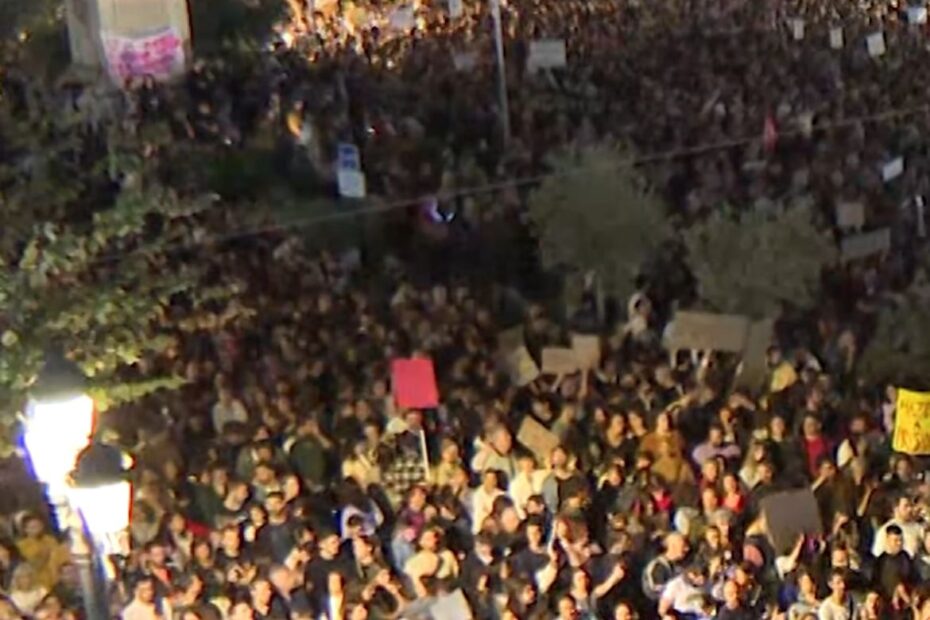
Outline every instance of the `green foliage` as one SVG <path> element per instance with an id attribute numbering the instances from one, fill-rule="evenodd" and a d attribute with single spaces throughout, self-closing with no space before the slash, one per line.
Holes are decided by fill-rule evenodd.
<path id="1" fill-rule="evenodd" d="M 556 174 L 548 178 L 529 197 L 529 214 L 539 240 L 541 258 L 545 269 L 571 270 L 577 275 L 594 270 L 600 278 L 606 292 L 622 299 L 633 289 L 634 281 L 644 263 L 669 235 L 670 230 L 663 201 L 646 186 L 621 153 L 605 147 L 598 147 L 573 155 L 562 155 L 553 162 Z"/>
<path id="2" fill-rule="evenodd" d="M 930 336 L 926 329 L 926 318 L 930 313 L 930 285 L 925 277 L 920 274 L 906 292 L 890 300 L 878 312 L 876 329 L 857 364 L 857 369 L 864 379 L 874 382 L 893 382 L 896 386 L 916 389 L 930 389 Z"/>
<path id="3" fill-rule="evenodd" d="M 192 35 L 195 52 L 199 54 L 214 54 L 230 48 L 254 47 L 264 42 L 270 35 L 274 26 L 286 12 L 286 3 L 282 0 L 262 0 L 256 1 L 232 0 L 189 0 L 189 7 L 192 25 Z"/>
<path id="4" fill-rule="evenodd" d="M 708 309 L 718 312 L 744 314 L 757 318 L 778 316 L 784 304 L 789 303 L 801 308 L 813 303 L 819 287 L 822 268 L 837 257 L 834 241 L 813 224 L 811 207 L 807 204 L 799 204 L 768 213 L 752 210 L 735 214 L 720 210 L 683 232 L 683 239 L 688 252 L 687 262 L 698 282 L 699 296 Z"/>

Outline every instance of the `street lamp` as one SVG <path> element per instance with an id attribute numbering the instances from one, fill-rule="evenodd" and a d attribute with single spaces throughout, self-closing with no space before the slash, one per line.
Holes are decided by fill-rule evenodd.
<path id="1" fill-rule="evenodd" d="M 23 441 L 36 478 L 45 485 L 47 495 L 54 508 L 56 520 L 60 530 L 69 534 L 71 555 L 80 575 L 85 614 L 89 620 L 105 619 L 109 616 L 99 563 L 95 552 L 128 525 L 131 489 L 122 466 L 122 454 L 115 448 L 94 443 L 89 445 L 95 423 L 95 408 L 93 400 L 86 392 L 86 378 L 77 366 L 61 355 L 49 355 L 31 390 L 26 409 Z"/>
<path id="2" fill-rule="evenodd" d="M 74 468 L 78 454 L 87 445 L 94 428 L 94 402 L 86 392 L 86 379 L 78 367 L 60 355 L 50 355 L 31 390 L 26 409 L 24 441 L 36 477 L 47 486 L 49 497 L 56 506 L 65 498 L 68 476 Z"/>

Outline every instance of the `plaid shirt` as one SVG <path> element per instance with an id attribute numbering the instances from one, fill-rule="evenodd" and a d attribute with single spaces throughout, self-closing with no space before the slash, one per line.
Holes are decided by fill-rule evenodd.
<path id="1" fill-rule="evenodd" d="M 413 486 L 426 483 L 427 478 L 422 455 L 418 452 L 399 450 L 397 454 L 383 473 L 382 479 L 386 493 L 394 506 L 400 505 L 407 493 Z"/>

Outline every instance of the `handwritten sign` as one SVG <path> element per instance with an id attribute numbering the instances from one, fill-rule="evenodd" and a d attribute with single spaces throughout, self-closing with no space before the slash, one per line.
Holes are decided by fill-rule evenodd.
<path id="1" fill-rule="evenodd" d="M 883 56 L 886 50 L 884 35 L 882 31 L 874 33 L 867 36 L 866 41 L 867 49 L 870 56 L 877 57 Z"/>
<path id="2" fill-rule="evenodd" d="M 527 385 L 539 377 L 540 371 L 535 361 L 529 353 L 525 346 L 520 346 L 506 357 L 506 366 L 512 382 L 516 385 L 522 387 Z"/>
<path id="3" fill-rule="evenodd" d="M 894 427 L 892 446 L 895 451 L 913 455 L 930 454 L 930 393 L 918 392 L 898 388 L 896 401 Z"/>
<path id="4" fill-rule="evenodd" d="M 744 350 L 750 322 L 746 316 L 680 311 L 675 314 L 674 319 L 667 332 L 666 349 L 673 351 L 686 349 L 697 350 L 710 350 L 740 353 Z"/>
<path id="5" fill-rule="evenodd" d="M 433 361 L 425 358 L 412 358 L 408 359 L 394 359 L 391 364 L 392 391 L 398 406 L 411 409 L 425 409 L 437 407 L 439 403 L 439 396 Z"/>
<path id="6" fill-rule="evenodd" d="M 574 350 L 567 348 L 549 347 L 542 350 L 542 371 L 547 374 L 558 375 L 572 374 L 578 371 L 578 361 Z"/>
<path id="7" fill-rule="evenodd" d="M 572 348 L 575 353 L 578 364 L 581 369 L 592 369 L 597 367 L 600 362 L 601 354 L 600 337 L 592 335 L 573 334 L 571 338 Z"/>
<path id="8" fill-rule="evenodd" d="M 868 257 L 881 252 L 889 251 L 891 244 L 891 234 L 889 228 L 883 228 L 878 230 L 866 233 L 846 237 L 841 240 L 841 257 L 843 261 L 850 261 Z"/>
<path id="9" fill-rule="evenodd" d="M 519 428 L 517 436 L 517 441 L 533 452 L 541 461 L 546 462 L 550 457 L 552 451 L 559 446 L 560 442 L 557 436 L 544 426 L 530 416 L 525 416 Z"/>
<path id="10" fill-rule="evenodd" d="M 532 72 L 542 69 L 552 69 L 565 67 L 567 63 L 566 56 L 566 48 L 564 39 L 545 39 L 533 41 L 530 44 L 528 63 L 528 70 Z"/>
<path id="11" fill-rule="evenodd" d="M 162 81 L 183 72 L 185 65 L 185 54 L 182 37 L 172 28 L 167 28 L 151 35 L 139 37 L 128 37 L 115 35 L 104 32 L 101 36 L 109 74 L 116 83 L 123 84 L 132 78 L 149 76 Z"/>

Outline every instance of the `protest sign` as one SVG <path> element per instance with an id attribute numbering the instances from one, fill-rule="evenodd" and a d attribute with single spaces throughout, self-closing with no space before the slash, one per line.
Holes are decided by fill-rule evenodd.
<path id="1" fill-rule="evenodd" d="M 891 235 L 890 228 L 884 228 L 874 231 L 845 237 L 841 241 L 841 259 L 845 262 L 868 257 L 878 253 L 886 251 L 890 249 L 891 241 Z"/>
<path id="2" fill-rule="evenodd" d="M 922 25 L 927 23 L 927 16 L 928 12 L 926 7 L 922 6 L 910 6 L 907 10 L 907 15 L 909 24 L 914 25 Z"/>
<path id="3" fill-rule="evenodd" d="M 896 401 L 892 447 L 895 451 L 913 455 L 919 455 L 930 454 L 930 393 L 898 389 Z"/>
<path id="4" fill-rule="evenodd" d="M 430 614 L 434 620 L 473 620 L 474 617 L 468 602 L 460 588 L 451 593 L 437 596 L 435 601 L 430 607 Z"/>
<path id="5" fill-rule="evenodd" d="M 816 536 L 822 533 L 823 527 L 816 499 L 812 491 L 806 488 L 775 493 L 767 496 L 760 502 L 761 511 L 764 516 L 769 539 L 778 554 L 783 555 L 790 551 L 801 534 Z"/>
<path id="6" fill-rule="evenodd" d="M 860 229 L 864 226 L 865 220 L 865 211 L 864 204 L 860 202 L 842 202 L 836 205 L 836 224 L 839 229 Z"/>
<path id="7" fill-rule="evenodd" d="M 456 71 L 470 71 L 477 65 L 478 57 L 476 52 L 457 52 L 453 54 L 453 65 Z"/>
<path id="8" fill-rule="evenodd" d="M 425 358 L 393 359 L 391 369 L 392 388 L 396 404 L 400 407 L 412 409 L 423 409 L 436 407 L 439 403 L 439 397 L 433 361 Z"/>
<path id="9" fill-rule="evenodd" d="M 129 37 L 103 32 L 101 36 L 108 72 L 114 83 L 123 84 L 133 78 L 147 76 L 160 80 L 168 79 L 183 72 L 185 67 L 185 51 L 182 39 L 175 29 L 169 27 L 147 36 Z"/>
<path id="10" fill-rule="evenodd" d="M 904 170 L 904 161 L 902 157 L 897 157 L 885 163 L 882 168 L 882 177 L 883 181 L 887 182 L 896 178 L 902 174 Z"/>
<path id="11" fill-rule="evenodd" d="M 574 350 L 569 348 L 549 347 L 542 350 L 542 370 L 544 374 L 561 375 L 576 373 L 579 369 L 578 361 Z"/>
<path id="12" fill-rule="evenodd" d="M 361 163 L 359 149 L 355 144 L 349 143 L 339 143 L 337 147 L 337 168 L 349 170 L 361 170 Z"/>
<path id="13" fill-rule="evenodd" d="M 414 8 L 412 5 L 400 5 L 393 9 L 389 15 L 389 25 L 392 30 L 406 32 L 415 28 L 416 24 Z"/>
<path id="14" fill-rule="evenodd" d="M 599 365 L 601 356 L 601 345 L 599 336 L 589 335 L 573 334 L 571 338 L 572 345 L 572 349 L 575 353 L 578 365 L 582 369 L 591 369 L 595 368 Z"/>
<path id="15" fill-rule="evenodd" d="M 507 355 L 505 359 L 505 364 L 512 383 L 521 387 L 525 386 L 539 377 L 540 373 L 539 369 L 535 361 L 529 353 L 525 346 L 520 346 Z"/>
<path id="16" fill-rule="evenodd" d="M 666 349 L 673 351 L 684 349 L 701 350 L 710 350 L 730 352 L 743 352 L 745 345 L 750 322 L 748 318 L 740 315 L 728 315 L 696 312 L 678 311 L 666 332 Z"/>
<path id="17" fill-rule="evenodd" d="M 797 41 L 803 40 L 805 31 L 805 23 L 803 19 L 798 18 L 794 18 L 790 20 L 790 25 L 793 39 Z"/>
<path id="18" fill-rule="evenodd" d="M 518 430 L 517 437 L 517 441 L 534 453 L 541 462 L 547 462 L 552 451 L 559 446 L 560 442 L 557 436 L 529 415 L 524 418 Z"/>
<path id="19" fill-rule="evenodd" d="M 337 171 L 337 177 L 339 194 L 343 197 L 348 198 L 360 199 L 366 197 L 366 186 L 365 175 L 361 171 L 354 170 L 341 169 Z"/>
<path id="20" fill-rule="evenodd" d="M 527 69 L 531 72 L 543 69 L 549 69 L 565 67 L 567 63 L 565 41 L 561 39 L 544 39 L 530 42 L 530 46 Z"/>
<path id="21" fill-rule="evenodd" d="M 886 49 L 883 32 L 879 31 L 880 32 L 873 33 L 867 36 L 866 41 L 867 49 L 870 56 L 875 57 L 880 57 L 885 53 Z"/>
<path id="22" fill-rule="evenodd" d="M 449 16 L 453 19 L 457 19 L 463 15 L 464 11 L 463 0 L 448 0 L 448 6 Z"/>
<path id="23" fill-rule="evenodd" d="M 764 384 L 768 370 L 767 365 L 767 352 L 773 338 L 774 328 L 774 319 L 764 319 L 750 323 L 739 371 L 734 382 L 734 387 L 755 390 Z"/>
<path id="24" fill-rule="evenodd" d="M 830 47 L 835 50 L 842 49 L 844 45 L 843 29 L 839 27 L 835 27 L 830 29 Z"/>

